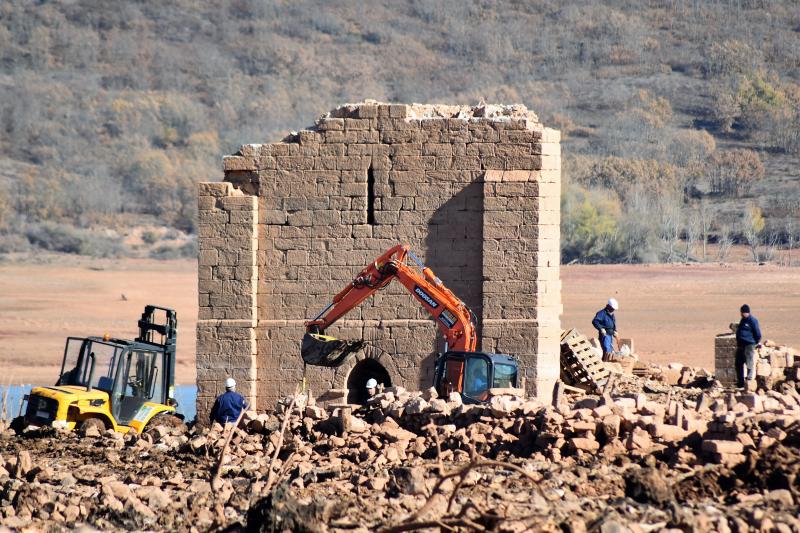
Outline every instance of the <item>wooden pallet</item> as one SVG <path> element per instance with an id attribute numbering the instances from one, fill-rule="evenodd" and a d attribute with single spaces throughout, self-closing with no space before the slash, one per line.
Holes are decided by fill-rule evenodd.
<path id="1" fill-rule="evenodd" d="M 561 378 L 564 382 L 591 392 L 600 393 L 602 388 L 609 376 L 609 372 L 587 338 L 574 328 L 562 332 L 561 339 Z"/>

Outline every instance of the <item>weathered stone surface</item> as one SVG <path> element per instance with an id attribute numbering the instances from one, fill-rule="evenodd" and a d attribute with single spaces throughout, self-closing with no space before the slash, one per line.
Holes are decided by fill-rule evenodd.
<path id="1" fill-rule="evenodd" d="M 598 442 L 593 438 L 572 438 L 569 442 L 571 446 L 577 450 L 580 450 L 589 452 L 593 452 L 598 450 L 600 446 Z"/>
<path id="2" fill-rule="evenodd" d="M 723 454 L 723 453 L 734 454 L 742 453 L 744 448 L 741 442 L 736 441 L 718 440 L 704 440 L 702 444 L 702 448 L 704 451 Z"/>
<path id="3" fill-rule="evenodd" d="M 325 333 L 349 339 L 365 339 L 371 347 L 337 370 L 310 368 L 304 373 L 297 351 L 306 320 L 314 316 L 365 266 L 393 244 L 406 243 L 482 320 L 483 349 L 517 355 L 529 394 L 548 402 L 559 373 L 559 316 L 561 309 L 559 276 L 560 152 L 558 132 L 544 128 L 525 106 L 438 106 L 362 103 L 342 106 L 321 117 L 311 129 L 292 134 L 279 143 L 246 145 L 224 160 L 225 182 L 201 184 L 198 189 L 199 281 L 199 315 L 197 337 L 198 412 L 204 417 L 227 376 L 233 376 L 251 405 L 263 409 L 294 390 L 304 377 L 323 403 L 345 399 L 323 395 L 327 389 L 347 390 L 350 376 L 364 358 L 373 358 L 384 368 L 392 384 L 420 390 L 430 387 L 437 332 L 427 315 L 396 285 L 362 304 Z M 513 285 L 514 298 L 506 291 Z"/>

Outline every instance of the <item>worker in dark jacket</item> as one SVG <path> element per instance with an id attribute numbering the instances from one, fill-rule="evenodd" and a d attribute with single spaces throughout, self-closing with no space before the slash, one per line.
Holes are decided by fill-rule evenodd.
<path id="1" fill-rule="evenodd" d="M 236 383 L 234 379 L 229 377 L 225 382 L 226 392 L 218 396 L 212 408 L 211 415 L 212 421 L 217 422 L 223 425 L 230 423 L 234 423 L 238 420 L 242 410 L 246 409 L 247 405 L 242 395 L 235 391 Z"/>
<path id="2" fill-rule="evenodd" d="M 745 380 L 744 367 L 747 366 L 747 374 L 746 378 L 748 381 L 754 379 L 755 351 L 762 338 L 758 320 L 751 314 L 749 305 L 745 304 L 740 309 L 741 315 L 741 319 L 736 331 L 737 348 L 735 361 L 737 378 L 737 385 L 741 388 L 745 387 Z"/>
<path id="3" fill-rule="evenodd" d="M 616 299 L 610 298 L 604 308 L 597 312 L 592 322 L 592 324 L 598 332 L 598 336 L 603 352 L 603 360 L 608 361 L 613 353 L 613 339 L 618 336 L 614 312 L 618 309 L 619 305 Z"/>

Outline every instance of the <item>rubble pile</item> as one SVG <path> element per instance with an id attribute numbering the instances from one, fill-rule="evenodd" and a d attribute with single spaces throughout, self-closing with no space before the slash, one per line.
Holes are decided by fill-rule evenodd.
<path id="1" fill-rule="evenodd" d="M 522 397 L 517 389 L 492 390 L 487 404 L 466 404 L 457 393 L 441 399 L 434 390 L 414 392 L 397 387 L 384 390 L 363 406 L 317 406 L 309 394 L 285 399 L 272 413 L 248 413 L 226 446 L 231 427 L 155 428 L 143 436 L 106 433 L 83 436 L 43 430 L 16 436 L 7 431 L 0 436 L 0 522 L 8 527 L 73 528 L 82 523 L 101 528 L 200 530 L 246 526 L 252 529 L 333 531 L 408 530 L 433 522 L 458 530 L 639 531 L 668 528 L 726 531 L 797 531 L 800 490 L 800 395 L 796 383 L 784 380 L 780 391 L 742 392 L 713 385 L 707 388 L 673 387 L 652 380 L 638 390 L 627 390 L 643 379 L 627 377 L 602 395 L 559 398 L 552 406 Z"/>
<path id="2" fill-rule="evenodd" d="M 0 524 L 13 528 L 33 527 L 66 528 L 85 523 L 101 529 L 116 528 L 139 529 L 157 526 L 166 529 L 189 529 L 194 525 L 207 528 L 214 522 L 212 495 L 207 478 L 206 461 L 191 454 L 176 454 L 175 450 L 189 444 L 190 434 L 172 434 L 164 427 L 141 437 L 108 431 L 100 435 L 83 437 L 77 433 L 65 433 L 50 429 L 28 432 L 24 437 L 14 436 L 7 429 L 0 438 Z M 245 511 L 249 503 L 245 497 L 240 512 Z M 234 507 L 240 502 L 234 497 L 229 504 Z"/>
<path id="3" fill-rule="evenodd" d="M 624 351 L 614 355 L 613 361 L 603 363 L 613 374 L 642 378 L 633 382 L 640 388 L 659 381 L 663 384 L 705 388 L 714 384 L 716 376 L 705 368 L 693 367 L 677 362 L 662 365 L 641 361 L 636 354 L 629 351 Z M 792 386 L 800 381 L 800 351 L 788 346 L 778 344 L 768 339 L 756 348 L 755 380 L 747 384 L 748 390 L 752 392 L 759 391 L 782 390 L 785 384 Z M 730 364 L 732 371 L 735 347 L 735 338 L 733 334 L 721 335 L 733 346 L 725 356 L 728 360 L 725 365 Z M 730 324 L 734 330 L 736 324 Z M 719 356 L 716 363 L 720 365 Z"/>
<path id="4" fill-rule="evenodd" d="M 756 351 L 757 358 L 756 365 L 756 387 L 765 390 L 775 389 L 785 382 L 795 382 L 800 381 L 800 352 L 790 347 L 780 345 L 771 341 L 767 340 Z"/>
<path id="5" fill-rule="evenodd" d="M 640 387 L 649 381 L 658 381 L 669 385 L 696 386 L 709 386 L 714 379 L 713 374 L 706 369 L 688 366 L 682 363 L 675 362 L 664 365 L 643 361 L 638 356 L 632 349 L 633 341 L 629 339 L 625 339 L 620 351 L 614 353 L 609 361 L 604 361 L 603 364 L 608 371 L 617 375 L 634 376 L 642 379 L 637 382 Z M 602 357 L 602 352 L 597 338 L 590 339 L 593 351 L 598 358 Z"/>

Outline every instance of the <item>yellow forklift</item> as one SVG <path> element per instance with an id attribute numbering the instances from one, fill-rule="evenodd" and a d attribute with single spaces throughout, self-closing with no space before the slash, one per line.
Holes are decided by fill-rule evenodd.
<path id="1" fill-rule="evenodd" d="M 174 426 L 182 423 L 182 416 L 177 414 L 174 390 L 177 327 L 177 318 L 174 310 L 147 304 L 138 324 L 139 334 L 135 340 L 114 339 L 106 335 L 102 337 L 67 337 L 60 375 L 54 387 L 35 387 L 25 398 L 27 405 L 23 416 L 14 422 L 18 430 L 30 426 L 50 426 L 84 431 L 93 426 L 102 431 L 109 429 L 125 433 L 132 431 L 140 434 L 145 428 L 159 425 Z"/>

